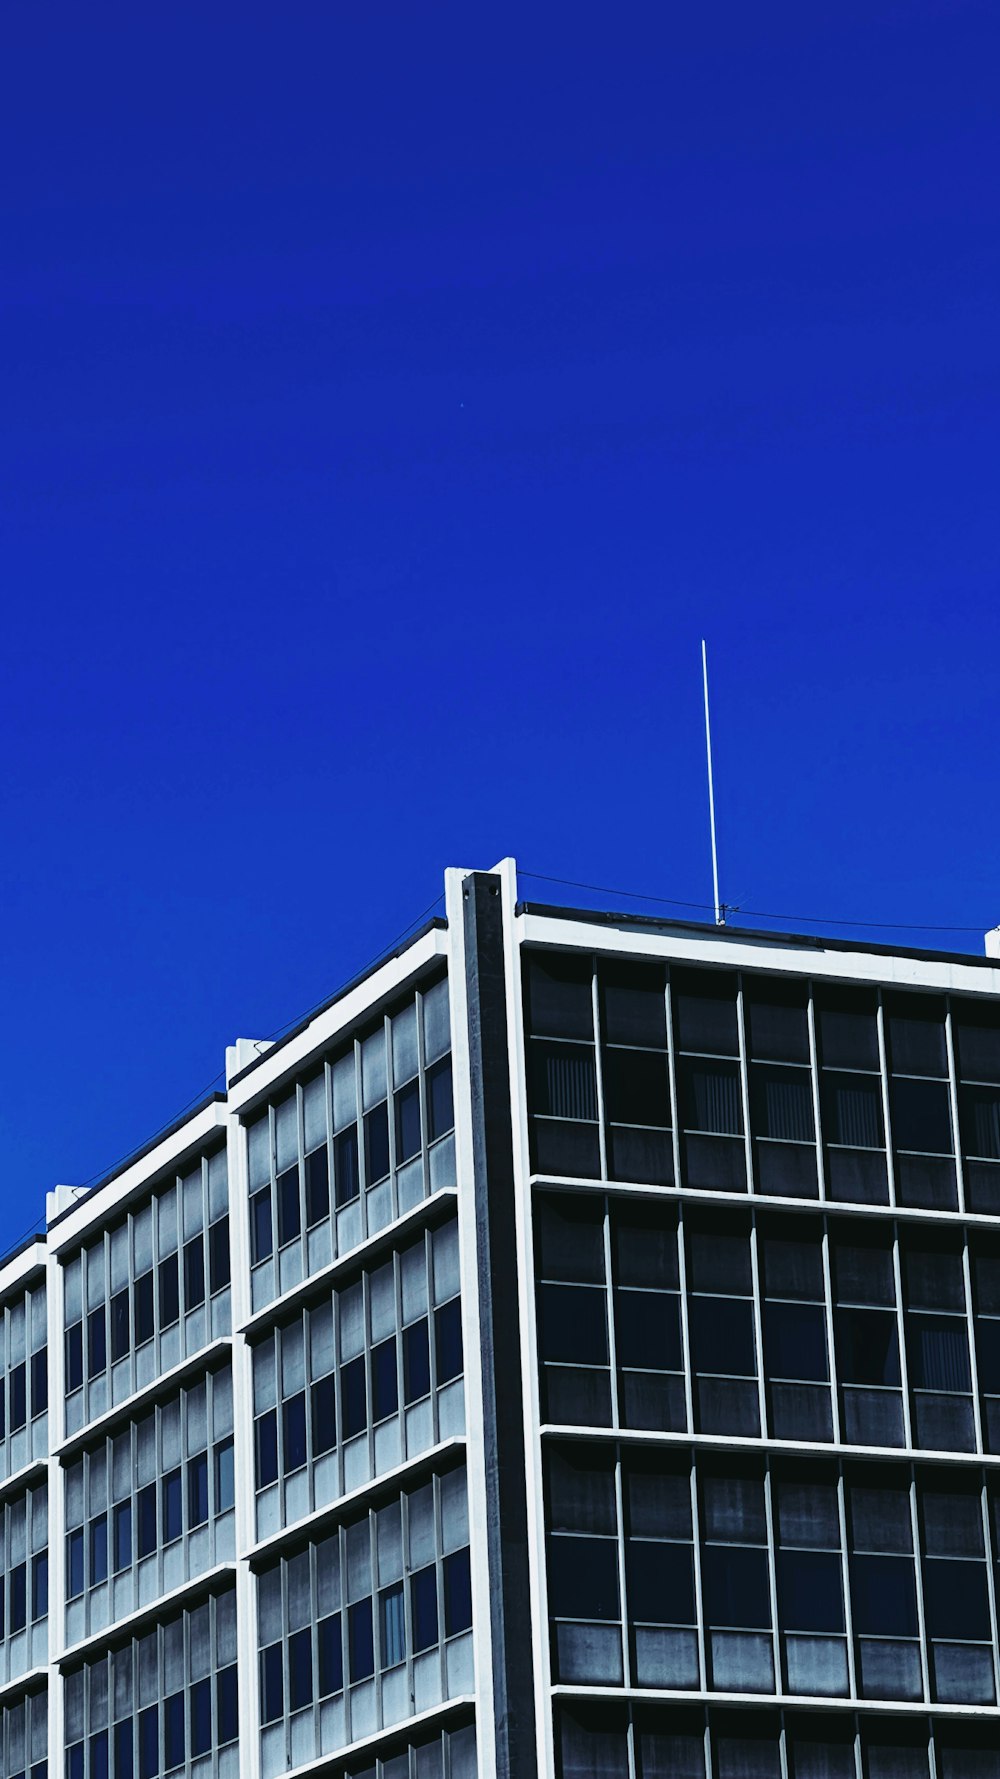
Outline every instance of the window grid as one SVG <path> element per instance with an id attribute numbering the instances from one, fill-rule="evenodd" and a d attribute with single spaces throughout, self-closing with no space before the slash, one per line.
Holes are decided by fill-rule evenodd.
<path id="1" fill-rule="evenodd" d="M 250 1201 L 251 1285 L 253 1308 L 258 1309 L 336 1257 L 351 1250 L 441 1187 L 454 1185 L 454 1145 L 447 979 L 441 979 L 395 1006 L 340 1053 L 335 1052 L 247 1126 Z"/>
<path id="2" fill-rule="evenodd" d="M 1000 1759 L 992 1729 L 918 1712 L 901 1719 L 853 1710 L 800 1712 L 796 1709 L 597 1702 L 566 1697 L 556 1707 L 556 1771 L 559 1779 L 659 1779 L 662 1774 L 683 1773 L 685 1779 L 811 1779 L 974 1779 L 998 1779 Z"/>
<path id="3" fill-rule="evenodd" d="M 322 1299 L 304 1306 L 253 1347 L 255 1477 L 259 1538 L 331 1502 L 442 1439 L 464 1431 L 464 1372 L 461 1339 L 457 1221 L 452 1217 Z"/>
<path id="4" fill-rule="evenodd" d="M 540 1404 L 542 1424 L 606 1426 L 676 1433 L 735 1434 L 797 1443 L 948 1452 L 955 1456 L 1000 1455 L 1000 1247 L 990 1231 L 954 1218 L 945 1234 L 908 1221 L 851 1218 L 833 1207 L 794 1217 L 761 1204 L 729 1209 L 621 1193 L 535 1192 Z M 624 1289 L 616 1256 L 622 1224 L 638 1229 L 645 1219 L 651 1241 L 662 1238 L 677 1280 L 657 1295 L 678 1305 L 678 1351 L 662 1375 L 677 1384 L 653 1415 L 629 1409 L 621 1393 L 626 1372 L 611 1342 L 619 1339 Z M 764 1282 L 754 1256 L 760 1245 L 780 1241 L 815 1258 L 817 1274 L 812 1296 L 794 1292 L 788 1306 L 814 1304 L 821 1334 L 823 1375 L 807 1377 L 803 1342 L 796 1340 L 794 1323 L 784 1342 L 802 1381 L 796 1384 L 769 1349 L 767 1310 L 788 1293 Z M 708 1287 L 692 1269 L 692 1244 L 701 1239 L 709 1250 L 729 1239 L 746 1248 L 747 1284 Z M 830 1263 L 870 1254 L 891 1269 L 892 1292 L 883 1298 Z M 574 1220 L 592 1235 L 601 1264 L 545 1259 Z M 953 1297 L 931 1301 L 907 1275 L 908 1260 L 921 1267 L 933 1286 L 950 1281 Z M 721 1359 L 700 1357 L 707 1339 L 720 1348 Z M 799 1392 L 782 1409 L 778 1391 Z"/>
<path id="5" fill-rule="evenodd" d="M 48 1486 L 44 1481 L 0 1502 L 0 1682 L 8 1682 L 48 1659 Z"/>
<path id="6" fill-rule="evenodd" d="M 9 1779 L 47 1779 L 48 1701 L 47 1691 L 41 1690 L 16 1701 L 0 1706 L 0 1771 Z"/>
<path id="7" fill-rule="evenodd" d="M 161 1374 L 231 1329 L 229 1216 L 226 1153 L 224 1147 L 206 1155 L 159 1187 L 148 1199 L 82 1246 L 63 1266 L 67 1434 L 73 1434 L 112 1406 L 148 1386 Z"/>
<path id="8" fill-rule="evenodd" d="M 235 1496 L 232 1377 L 228 1367 L 211 1372 L 144 1416 L 96 1442 L 65 1467 L 66 1561 L 66 1642 L 70 1645 L 116 1621 L 235 1554 Z"/>
<path id="9" fill-rule="evenodd" d="M 1000 1212 L 1000 1028 L 972 997 L 834 986 L 795 977 L 793 985 L 754 971 L 730 972 L 652 963 L 625 966 L 604 956 L 534 951 L 525 952 L 529 1110 L 533 1167 L 538 1174 L 718 1191 L 919 1209 Z M 673 1140 L 642 1151 L 643 1163 L 633 1170 L 616 1164 L 615 1121 L 605 1078 L 607 1061 L 630 1049 L 635 1057 L 655 1054 L 647 1041 L 625 1039 L 607 998 L 624 973 L 630 973 L 636 992 L 662 1001 L 667 1072 L 660 1111 L 637 1075 L 632 1094 L 645 1097 L 645 1119 Z M 796 1055 L 759 1057 L 748 1041 L 744 1005 L 777 1002 L 801 988 L 801 1048 Z M 671 975 L 689 997 L 713 1000 L 719 982 L 732 982 L 732 1038 L 702 1049 L 703 1038 L 684 1037 Z M 766 1130 L 753 1096 L 754 1071 L 762 1069 L 810 1084 L 808 1096 L 778 1110 L 785 1135 Z M 915 1057 L 909 1029 L 923 1024 L 940 1035 L 941 1065 Z M 703 1114 L 686 1111 L 678 1077 L 679 1062 Z M 852 1042 L 851 1022 L 870 1025 L 871 1050 Z M 893 1112 L 893 1083 L 915 1090 Z M 842 1023 L 824 1054 L 823 1026 L 833 1028 Z M 877 1089 L 877 1112 L 868 1104 L 866 1082 Z M 809 1103 L 810 1135 L 798 1127 Z M 688 1079 L 696 1063 L 705 1079 Z M 764 1161 L 784 1149 L 784 1162 Z M 925 1104 L 933 1091 L 937 1116 Z"/>
<path id="10" fill-rule="evenodd" d="M 262 1764 L 266 1779 L 472 1689 L 471 1624 L 466 1477 L 462 1469 L 433 1477 L 416 1489 L 261 1569 L 258 1580 Z"/>
<path id="11" fill-rule="evenodd" d="M 234 1779 L 239 1770 L 236 1611 L 236 1591 L 228 1591 L 176 1615 L 70 1671 L 64 1680 L 66 1779 L 157 1779 L 157 1775 L 213 1772 Z"/>
<path id="12" fill-rule="evenodd" d="M 998 1697 L 997 1565 L 1000 1560 L 1000 1490 L 997 1481 L 908 1462 L 878 1466 L 830 1458 L 821 1464 L 764 1453 L 727 1458 L 723 1454 L 547 1440 L 545 1452 L 548 1599 L 554 1684 L 799 1698 L 996 1708 Z M 804 1532 L 797 1525 L 806 1495 L 821 1490 L 827 1506 Z M 783 1596 L 778 1559 L 803 1556 L 791 1594 Z M 683 1560 L 659 1568 L 654 1558 L 663 1548 L 692 1554 L 687 1580 Z M 789 1530 L 775 1508 L 776 1489 L 791 1499 Z M 744 1568 L 740 1552 L 760 1552 L 760 1563 Z M 709 1490 L 715 1490 L 716 1507 L 704 1517 Z M 817 1571 L 813 1551 L 830 1564 Z M 648 1523 L 652 1498 L 658 1523 Z M 654 1639 L 646 1627 L 664 1626 Z"/>
<path id="13" fill-rule="evenodd" d="M 33 1460 L 46 1456 L 48 1448 L 48 1398 L 46 1285 L 44 1279 L 6 1296 L 0 1308 L 0 1480 L 17 1473 Z"/>

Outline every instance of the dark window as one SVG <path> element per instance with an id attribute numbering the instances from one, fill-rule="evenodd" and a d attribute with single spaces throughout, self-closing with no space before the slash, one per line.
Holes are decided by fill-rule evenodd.
<path id="1" fill-rule="evenodd" d="M 712 1134 L 742 1135 L 743 1131 L 743 1113 L 738 1064 L 682 1056 L 678 1066 L 681 1118 L 685 1129 Z"/>
<path id="2" fill-rule="evenodd" d="M 820 1059 L 825 1067 L 879 1070 L 879 1055 L 875 998 L 869 991 L 840 990 L 832 988 L 822 991 L 817 1004 Z"/>
<path id="3" fill-rule="evenodd" d="M 420 1095 L 418 1080 L 414 1080 L 395 1092 L 395 1102 L 396 1163 L 400 1165 L 420 1153 L 421 1143 Z"/>
<path id="4" fill-rule="evenodd" d="M 815 1134 L 811 1076 L 806 1070 L 753 1065 L 750 1072 L 751 1124 L 755 1135 L 775 1139 L 807 1143 L 813 1141 Z"/>
<path id="5" fill-rule="evenodd" d="M 164 1703 L 164 1743 L 165 1767 L 167 1771 L 183 1764 L 185 1755 L 185 1696 L 182 1690 L 168 1697 Z"/>
<path id="6" fill-rule="evenodd" d="M 48 1610 L 48 1557 L 45 1552 L 32 1558 L 32 1618 L 36 1621 L 46 1615 Z"/>
<path id="7" fill-rule="evenodd" d="M 343 1660 L 341 1618 L 339 1612 L 318 1622 L 319 1687 L 321 1697 L 341 1691 L 343 1684 Z"/>
<path id="8" fill-rule="evenodd" d="M 435 1311 L 435 1346 L 437 1382 L 439 1386 L 460 1375 L 463 1368 L 463 1360 L 460 1298 L 455 1298 Z"/>
<path id="9" fill-rule="evenodd" d="M 359 1158 L 357 1126 L 352 1124 L 334 1137 L 335 1200 L 338 1208 L 356 1199 L 359 1194 Z"/>
<path id="10" fill-rule="evenodd" d="M 94 1586 L 108 1578 L 108 1530 L 107 1515 L 103 1514 L 91 1520 L 89 1529 L 90 1537 L 90 1585 Z"/>
<path id="11" fill-rule="evenodd" d="M 525 973 L 529 1027 L 533 1034 L 542 1036 L 593 1039 L 592 970 L 589 959 L 576 956 L 562 956 L 552 953 L 534 953 L 529 956 Z"/>
<path id="12" fill-rule="evenodd" d="M 745 1000 L 748 1050 L 752 1059 L 764 1061 L 809 1063 L 810 1058 L 808 1018 L 804 989 L 798 984 L 785 984 L 779 981 L 750 978 L 745 980 Z"/>
<path id="13" fill-rule="evenodd" d="M 306 1429 L 306 1406 L 305 1391 L 300 1391 L 293 1397 L 285 1401 L 282 1406 L 283 1456 L 283 1470 L 286 1475 L 306 1464 L 307 1452 Z"/>
<path id="14" fill-rule="evenodd" d="M 48 1388 L 47 1355 L 46 1350 L 42 1349 L 31 1356 L 30 1364 L 31 1378 L 31 1414 L 33 1418 L 46 1411 L 48 1406 Z"/>
<path id="15" fill-rule="evenodd" d="M 332 1373 L 313 1382 L 311 1396 L 313 1453 L 315 1457 L 335 1448 L 337 1435 L 336 1420 L 335 1377 Z"/>
<path id="16" fill-rule="evenodd" d="M 689 1319 L 693 1365 L 698 1373 L 748 1377 L 756 1376 L 756 1364 L 752 1306 L 748 1301 L 727 1298 L 693 1297 L 689 1304 Z"/>
<path id="17" fill-rule="evenodd" d="M 25 1426 L 27 1415 L 26 1388 L 26 1368 L 24 1362 L 11 1369 L 9 1376 L 9 1413 L 10 1429 L 12 1433 L 18 1431 Z M 100 1313 L 103 1327 L 103 1309 Z"/>
<path id="18" fill-rule="evenodd" d="M 188 1461 L 188 1516 L 189 1530 L 206 1522 L 209 1514 L 209 1498 L 208 1451 L 198 1454 Z"/>
<path id="19" fill-rule="evenodd" d="M 158 1707 L 153 1705 L 140 1712 L 138 1721 L 139 1741 L 139 1779 L 155 1779 L 159 1769 Z"/>
<path id="20" fill-rule="evenodd" d="M 598 1620 L 612 1622 L 621 1619 L 617 1542 L 611 1538 L 550 1536 L 548 1540 L 547 1576 L 550 1613 L 556 1617 Z"/>
<path id="21" fill-rule="evenodd" d="M 696 971 L 674 970 L 671 974 L 673 1000 L 679 1048 L 686 1051 L 733 1057 L 738 1055 L 738 1043 L 735 977 L 720 971 Z"/>
<path id="22" fill-rule="evenodd" d="M 266 1723 L 271 1722 L 281 1717 L 283 1713 L 283 1678 L 282 1645 L 278 1643 L 262 1650 L 261 1658 L 262 1719 Z"/>
<path id="23" fill-rule="evenodd" d="M 66 1331 L 66 1382 L 68 1391 L 72 1391 L 83 1386 L 83 1355 L 82 1324 L 78 1322 Z"/>
<path id="24" fill-rule="evenodd" d="M 161 1328 L 166 1328 L 178 1320 L 180 1311 L 179 1289 L 178 1258 L 176 1252 L 159 1263 L 159 1308 Z"/>
<path id="25" fill-rule="evenodd" d="M 105 1371 L 107 1363 L 106 1312 L 104 1304 L 89 1314 L 87 1320 L 88 1378 L 94 1378 Z M 14 1379 L 16 1374 L 11 1372 L 11 1413 L 12 1425 L 23 1425 L 23 1413 L 20 1422 L 14 1422 Z M 23 1367 L 18 1367 L 21 1377 L 21 1399 L 23 1403 Z"/>
<path id="26" fill-rule="evenodd" d="M 364 1116 L 364 1131 L 366 1166 L 366 1184 L 371 1186 L 388 1175 L 390 1163 L 389 1146 L 388 1105 L 383 1101 Z"/>
<path id="27" fill-rule="evenodd" d="M 603 1031 L 606 1041 L 613 1044 L 635 1045 L 664 1050 L 667 1044 L 665 1010 L 665 974 L 662 966 L 615 964 L 602 962 L 599 967 Z"/>
<path id="28" fill-rule="evenodd" d="M 432 1142 L 453 1128 L 454 1119 L 451 1056 L 442 1059 L 426 1071 L 426 1088 L 428 1127 L 428 1141 Z"/>
<path id="29" fill-rule="evenodd" d="M 829 1376 L 824 1309 L 817 1305 L 783 1302 L 766 1302 L 764 1306 L 764 1337 L 767 1376 L 783 1379 L 826 1382 Z"/>
<path id="30" fill-rule="evenodd" d="M 133 1282 L 133 1325 L 136 1345 L 140 1346 L 152 1338 L 154 1331 L 154 1277 L 151 1269 Z"/>
<path id="31" fill-rule="evenodd" d="M 361 1432 L 367 1424 L 367 1413 L 364 1358 L 359 1356 L 341 1367 L 341 1409 L 342 1431 L 344 1439 L 348 1439 Z"/>
<path id="32" fill-rule="evenodd" d="M 589 1046 L 543 1042 L 534 1042 L 529 1053 L 531 1080 L 531 1103 L 533 1112 L 560 1119 L 593 1121 L 597 1118 L 596 1069 L 593 1049 Z"/>
<path id="33" fill-rule="evenodd" d="M 412 1647 L 416 1653 L 433 1646 L 438 1640 L 438 1620 L 436 1566 L 432 1564 L 411 1576 Z"/>
<path id="34" fill-rule="evenodd" d="M 192 1684 L 190 1692 L 190 1747 L 192 1760 L 208 1752 L 211 1747 L 212 1731 L 211 1681 L 206 1678 Z"/>
<path id="35" fill-rule="evenodd" d="M 67 1596 L 73 1599 L 84 1591 L 84 1534 L 81 1527 L 70 1532 L 67 1537 Z"/>
<path id="36" fill-rule="evenodd" d="M 157 1543 L 157 1524 L 156 1487 L 155 1483 L 150 1483 L 140 1490 L 137 1497 L 138 1543 L 138 1555 L 141 1560 L 155 1551 Z"/>
<path id="37" fill-rule="evenodd" d="M 301 1214 L 298 1163 L 278 1175 L 276 1183 L 279 1247 L 301 1236 Z"/>
<path id="38" fill-rule="evenodd" d="M 735 1544 L 717 1545 L 707 1545 L 702 1553 L 702 1582 L 707 1622 L 714 1627 L 760 1629 L 769 1629 L 771 1621 L 766 1554 L 764 1550 Z"/>
<path id="39" fill-rule="evenodd" d="M 470 1564 L 470 1553 L 467 1547 L 444 1558 L 444 1611 L 446 1636 L 457 1634 L 470 1628 L 472 1623 L 472 1610 Z"/>
<path id="40" fill-rule="evenodd" d="M 427 1395 L 430 1389 L 430 1365 L 428 1323 L 425 1318 L 403 1329 L 404 1401 L 408 1405 Z"/>
<path id="41" fill-rule="evenodd" d="M 374 1652 L 372 1602 L 369 1597 L 348 1607 L 348 1635 L 350 1680 L 354 1683 L 368 1678 L 374 1673 Z"/>
<path id="42" fill-rule="evenodd" d="M 839 1553 L 807 1549 L 782 1549 L 777 1554 L 779 1621 L 783 1629 L 804 1632 L 842 1633 L 844 1629 L 844 1611 L 841 1558 Z"/>
<path id="43" fill-rule="evenodd" d="M 215 1513 L 221 1513 L 233 1508 L 235 1500 L 234 1446 L 231 1438 L 215 1446 Z"/>
<path id="44" fill-rule="evenodd" d="M 688 1543 L 633 1539 L 629 1541 L 626 1556 L 628 1610 L 632 1623 L 692 1625 L 695 1621 L 693 1550 Z"/>
<path id="45" fill-rule="evenodd" d="M 273 1250 L 272 1220 L 270 1187 L 266 1186 L 251 1196 L 250 1203 L 250 1219 L 252 1262 L 256 1264 L 269 1257 Z"/>
<path id="46" fill-rule="evenodd" d="M 405 1624 L 403 1584 L 401 1582 L 382 1591 L 379 1596 L 380 1636 L 380 1662 L 383 1669 L 394 1667 L 405 1660 Z"/>
<path id="47" fill-rule="evenodd" d="M 561 1195 L 542 1197 L 538 1202 L 535 1222 L 538 1276 L 543 1279 L 603 1284 L 605 1280 L 604 1239 L 604 1216 L 602 1202 Z M 632 1284 L 649 1281 L 631 1278 Z"/>
<path id="48" fill-rule="evenodd" d="M 67 1749 L 67 1779 L 84 1779 L 85 1763 L 85 1750 L 83 1742 L 79 1742 Z"/>
<path id="49" fill-rule="evenodd" d="M 948 1083 L 896 1077 L 890 1083 L 890 1107 L 893 1138 L 897 1148 L 937 1154 L 951 1154 L 953 1149 Z"/>
<path id="50" fill-rule="evenodd" d="M 132 1558 L 132 1509 L 131 1502 L 127 1501 L 116 1506 L 114 1510 L 114 1553 L 115 1571 L 119 1572 L 131 1566 Z"/>
<path id="51" fill-rule="evenodd" d="M 308 1626 L 290 1635 L 288 1646 L 289 1678 L 289 1710 L 294 1712 L 312 1703 L 313 1696 L 311 1631 Z"/>
<path id="52" fill-rule="evenodd" d="M 589 1287 L 553 1284 L 543 1284 L 538 1287 L 539 1346 L 543 1359 L 580 1364 L 604 1365 L 608 1364 L 608 1345 L 606 1293 Z"/>
<path id="53" fill-rule="evenodd" d="M 185 1309 L 189 1312 L 203 1304 L 205 1296 L 204 1245 L 202 1234 L 197 1235 L 185 1244 L 183 1256 L 184 1264 L 184 1279 Z"/>
<path id="54" fill-rule="evenodd" d="M 620 1365 L 645 1369 L 680 1370 L 682 1365 L 679 1298 L 671 1293 L 619 1288 L 615 1295 L 617 1357 Z"/>
<path id="55" fill-rule="evenodd" d="M 329 1158 L 326 1142 L 305 1157 L 306 1223 L 310 1227 L 328 1217 L 330 1206 L 329 1173 Z"/>
<path id="56" fill-rule="evenodd" d="M 917 1615 L 913 1565 L 911 1559 L 893 1555 L 853 1554 L 851 1560 L 851 1588 L 855 1629 L 862 1634 L 910 1637 L 917 1636 Z"/>
<path id="57" fill-rule="evenodd" d="M 133 1736 L 133 1718 L 129 1718 L 114 1725 L 114 1745 L 115 1779 L 133 1779 L 134 1767 Z"/>
<path id="58" fill-rule="evenodd" d="M 107 1730 L 103 1730 L 91 1736 L 89 1743 L 90 1758 L 89 1765 L 90 1779 L 108 1779 L 109 1765 L 109 1739 Z"/>
<path id="59" fill-rule="evenodd" d="M 398 1406 L 397 1365 L 395 1336 L 373 1348 L 371 1356 L 372 1372 L 373 1417 L 376 1422 L 396 1413 Z"/>
<path id="60" fill-rule="evenodd" d="M 211 1225 L 208 1232 L 210 1289 L 213 1294 L 230 1285 L 231 1272 L 229 1217 L 225 1215 Z"/>
<path id="61" fill-rule="evenodd" d="M 878 1310 L 837 1308 L 836 1317 L 836 1339 L 838 1368 L 842 1382 L 850 1384 L 899 1386 L 900 1370 L 896 1320 L 893 1314 Z"/>
<path id="62" fill-rule="evenodd" d="M 234 1664 L 218 1673 L 216 1685 L 217 1727 L 218 1742 L 220 1746 L 236 1739 L 238 1734 L 238 1667 Z"/>
<path id="63" fill-rule="evenodd" d="M 946 1077 L 948 1072 L 943 1003 L 917 996 L 887 996 L 885 1003 L 888 1051 L 891 1069 L 904 1075 Z"/>
<path id="64" fill-rule="evenodd" d="M 21 1563 L 9 1572 L 9 1594 L 8 1599 L 9 1629 L 12 1634 L 20 1631 L 25 1628 L 27 1611 L 27 1579 L 25 1563 Z"/>
<path id="65" fill-rule="evenodd" d="M 112 1297 L 110 1306 L 111 1314 L 111 1355 L 114 1362 L 127 1356 L 130 1344 L 130 1303 L 128 1286 Z"/>
<path id="66" fill-rule="evenodd" d="M 840 1074 L 824 1071 L 821 1080 L 822 1112 L 825 1138 L 829 1143 L 858 1148 L 884 1148 L 884 1138 L 881 1091 L 877 1078 L 865 1075 Z"/>
<path id="67" fill-rule="evenodd" d="M 604 1056 L 604 1095 L 607 1117 L 615 1122 L 630 1125 L 668 1128 L 671 1122 L 669 1084 L 665 1053 L 636 1050 L 609 1049 Z"/>
<path id="68" fill-rule="evenodd" d="M 163 1476 L 161 1487 L 163 1543 L 168 1543 L 181 1536 L 183 1529 L 183 1500 L 180 1468 L 178 1467 Z"/>

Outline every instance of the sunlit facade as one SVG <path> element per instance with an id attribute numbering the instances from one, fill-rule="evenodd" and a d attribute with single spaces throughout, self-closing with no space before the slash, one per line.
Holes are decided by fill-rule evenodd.
<path id="1" fill-rule="evenodd" d="M 444 914 L 275 1045 L 241 1040 L 227 1052 L 226 1087 L 91 1191 L 50 1193 L 48 1227 L 0 1268 L 0 1774 L 3 1779 L 275 1779 L 288 1773 L 392 1779 L 993 1779 L 1000 1774 L 1000 962 L 560 909 L 520 901 L 511 860 L 491 872 L 448 872 Z"/>

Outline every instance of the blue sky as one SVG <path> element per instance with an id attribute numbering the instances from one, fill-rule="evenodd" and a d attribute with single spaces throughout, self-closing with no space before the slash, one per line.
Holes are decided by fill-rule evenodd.
<path id="1" fill-rule="evenodd" d="M 1000 914 L 997 828 L 999 127 L 996 96 L 1000 17 L 990 3 L 478 8 L 438 5 L 43 8 L 13 0 L 0 27 L 2 383 L 0 555 L 6 617 L 2 669 L 2 1245 L 21 1237 L 52 1183 L 87 1181 L 141 1142 L 213 1080 L 227 1040 L 274 1031 L 354 974 L 434 900 L 447 863 L 487 865 L 511 851 L 528 870 L 695 902 L 710 900 L 698 649 L 710 641 L 723 897 L 778 914 L 957 928 L 910 939 L 976 950 Z"/>

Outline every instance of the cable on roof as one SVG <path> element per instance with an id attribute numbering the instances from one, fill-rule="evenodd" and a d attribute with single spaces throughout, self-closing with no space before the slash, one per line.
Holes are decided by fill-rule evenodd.
<path id="1" fill-rule="evenodd" d="M 982 934 L 983 928 L 976 926 L 875 922 L 837 919 L 832 917 L 780 913 L 740 908 L 741 913 L 754 918 L 792 921 L 818 925 L 833 925 L 874 930 Z M 714 912 L 714 905 L 700 902 L 688 902 L 595 885 L 534 872 L 518 870 L 519 877 L 585 890 L 598 894 L 654 903 L 661 905 Z"/>

